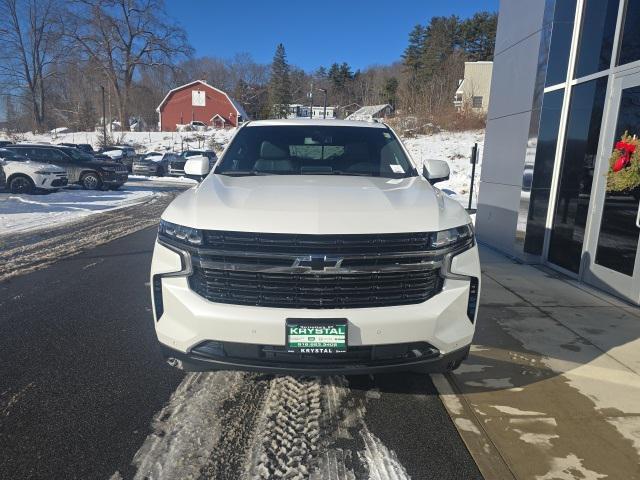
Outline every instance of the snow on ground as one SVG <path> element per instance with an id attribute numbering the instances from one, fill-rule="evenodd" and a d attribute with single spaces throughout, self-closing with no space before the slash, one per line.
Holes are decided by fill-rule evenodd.
<path id="1" fill-rule="evenodd" d="M 135 185 L 126 184 L 118 191 L 88 191 L 72 187 L 54 193 L 27 195 L 15 195 L 8 193 L 0 193 L 0 236 L 37 230 L 43 228 L 49 228 L 90 215 L 101 213 L 141 202 L 146 200 L 153 196 L 163 194 L 152 185 Z"/>
<path id="2" fill-rule="evenodd" d="M 138 154 L 150 151 L 173 151 L 180 152 L 186 149 L 210 148 L 212 141 L 221 146 L 227 145 L 237 129 L 215 129 L 202 132 L 113 132 L 112 137 L 115 144 L 126 144 L 134 146 Z M 19 141 L 26 142 L 69 143 L 89 143 L 97 150 L 102 137 L 102 132 L 73 132 L 36 134 L 28 133 L 23 135 Z"/>
<path id="3" fill-rule="evenodd" d="M 475 175 L 473 201 L 472 206 L 476 206 L 481 167 L 485 133 L 483 129 L 463 132 L 449 132 L 445 131 L 431 135 L 420 135 L 414 138 L 405 138 L 403 141 L 415 161 L 419 163 L 429 159 L 446 160 L 449 164 L 451 171 L 450 181 L 438 183 L 437 187 L 457 200 L 466 207 L 468 204 L 472 166 L 470 162 L 471 151 L 474 144 L 478 143 L 479 157 Z"/>

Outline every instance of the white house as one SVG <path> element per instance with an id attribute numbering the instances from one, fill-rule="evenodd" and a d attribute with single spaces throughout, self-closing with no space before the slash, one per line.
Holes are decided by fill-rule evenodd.
<path id="1" fill-rule="evenodd" d="M 459 83 L 454 99 L 454 104 L 459 111 L 466 110 L 470 110 L 481 113 L 486 113 L 489 105 L 491 80 L 493 66 L 493 62 L 489 61 L 480 61 L 476 62 L 465 62 L 464 77 Z"/>
<path id="2" fill-rule="evenodd" d="M 289 113 L 287 118 L 309 118 L 309 112 L 310 108 L 309 105 L 297 104 L 290 104 L 288 108 L 289 108 Z M 312 106 L 312 118 L 316 119 L 320 119 L 325 118 L 324 107 L 322 106 Z M 336 107 L 332 106 L 326 106 L 326 119 L 336 119 Z"/>
<path id="3" fill-rule="evenodd" d="M 526 262 L 544 264 L 579 280 L 640 305 L 640 279 L 639 218 L 640 184 L 621 190 L 611 187 L 611 176 L 619 174 L 610 169 L 610 158 L 622 134 L 640 135 L 640 12 L 638 1 L 621 1 L 501 0 L 492 79 L 476 226 L 478 239 Z"/>

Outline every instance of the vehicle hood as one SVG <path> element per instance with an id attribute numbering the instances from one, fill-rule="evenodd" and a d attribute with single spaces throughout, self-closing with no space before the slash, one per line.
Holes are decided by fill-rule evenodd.
<path id="1" fill-rule="evenodd" d="M 205 181 L 176 198 L 161 216 L 164 220 L 201 229 L 282 233 L 329 234 L 387 233 L 433 231 L 459 226 L 471 222 L 468 214 L 458 203 L 431 185 L 422 177 L 395 179 L 370 177 L 328 176 L 290 176 L 280 175 L 237 177 L 210 175 Z"/>
<path id="2" fill-rule="evenodd" d="M 55 173 L 66 173 L 66 170 L 64 168 L 54 165 L 29 160 L 25 161 L 14 161 L 7 159 L 4 166 L 5 170 L 13 172 L 17 172 L 20 171 L 26 173 L 31 173 L 37 171 L 47 171 Z"/>

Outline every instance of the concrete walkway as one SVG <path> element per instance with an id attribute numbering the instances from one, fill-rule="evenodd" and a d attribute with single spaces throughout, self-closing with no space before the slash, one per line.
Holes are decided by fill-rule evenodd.
<path id="1" fill-rule="evenodd" d="M 487 480 L 507 478 L 548 480 L 599 479 L 625 480 L 640 479 L 640 309 L 573 281 L 542 267 L 517 264 L 487 248 L 481 250 L 483 276 L 481 304 L 476 335 L 470 358 L 455 373 L 433 378 L 462 437 Z"/>

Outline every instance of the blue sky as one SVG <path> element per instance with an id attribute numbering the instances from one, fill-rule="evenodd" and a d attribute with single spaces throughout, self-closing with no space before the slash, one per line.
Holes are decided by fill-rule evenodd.
<path id="1" fill-rule="evenodd" d="M 289 62 L 311 72 L 321 65 L 327 66 L 334 62 L 347 62 L 356 70 L 375 64 L 387 64 L 399 59 L 406 45 L 409 32 L 417 23 L 426 24 L 429 18 L 454 14 L 465 18 L 480 10 L 498 11 L 498 0 L 324 0 L 313 2 L 302 0 L 240 0 L 219 2 L 211 0 L 166 0 L 167 11 L 186 29 L 197 56 L 213 56 L 226 58 L 240 52 L 249 52 L 257 62 L 270 63 L 277 44 L 282 42 L 285 46 Z"/>

